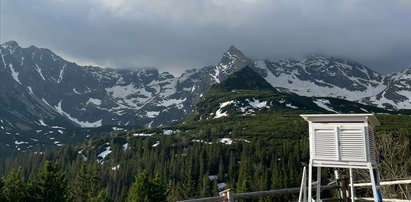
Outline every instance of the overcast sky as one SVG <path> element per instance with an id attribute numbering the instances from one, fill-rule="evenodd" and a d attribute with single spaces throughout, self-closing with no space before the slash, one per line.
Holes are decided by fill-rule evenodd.
<path id="1" fill-rule="evenodd" d="M 234 45 L 251 58 L 298 58 L 312 54 L 319 54 L 346 58 L 357 61 L 381 73 L 389 73 L 411 67 L 411 0 L 405 0 L 0 0 L 1 6 L 0 43 L 14 40 L 24 47 L 32 45 L 48 48 L 67 59 L 80 64 L 91 64 L 103 67 L 126 68 L 156 67 L 162 71 L 168 71 L 177 75 L 188 68 L 196 68 L 216 64 L 230 45 Z"/>

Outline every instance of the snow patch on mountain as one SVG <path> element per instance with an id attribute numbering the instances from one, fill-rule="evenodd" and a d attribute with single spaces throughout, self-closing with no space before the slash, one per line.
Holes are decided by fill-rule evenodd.
<path id="1" fill-rule="evenodd" d="M 147 92 L 145 89 L 141 89 L 135 88 L 133 84 L 129 83 L 131 84 L 129 84 L 125 86 L 116 85 L 105 89 L 107 93 L 114 97 L 114 98 L 122 100 L 126 106 L 134 108 L 138 108 L 148 100 L 150 99 L 151 93 Z M 133 95 L 138 95 L 139 97 L 138 98 L 134 98 Z"/>
<path id="2" fill-rule="evenodd" d="M 203 140 L 196 139 L 192 139 L 191 142 L 198 143 L 202 143 L 211 145 L 212 144 L 214 143 Z"/>
<path id="3" fill-rule="evenodd" d="M 223 112 L 223 110 L 222 112 L 223 108 L 230 104 L 234 104 L 236 102 L 233 100 L 229 101 L 228 101 L 221 103 L 220 104 L 219 109 L 216 111 L 214 119 L 215 118 L 219 118 L 223 117 L 228 116 L 227 112 Z"/>
<path id="4" fill-rule="evenodd" d="M 219 141 L 220 143 L 230 145 L 234 142 L 233 141 L 231 138 L 221 138 Z"/>
<path id="5" fill-rule="evenodd" d="M 118 170 L 119 170 L 120 166 L 118 163 L 117 165 L 111 168 L 111 170 L 115 171 Z"/>
<path id="6" fill-rule="evenodd" d="M 186 70 L 180 77 L 179 79 L 178 77 L 178 83 L 182 83 L 184 82 L 191 77 L 196 73 L 198 72 L 198 69 L 193 69 L 189 70 Z"/>
<path id="7" fill-rule="evenodd" d="M 138 133 L 134 133 L 136 134 L 132 134 L 134 135 L 132 136 L 143 137 L 153 136 L 154 134 L 139 133 Z"/>
<path id="8" fill-rule="evenodd" d="M 154 118 L 160 114 L 160 112 L 158 111 L 148 111 L 147 113 L 146 111 L 146 116 L 149 118 Z"/>
<path id="9" fill-rule="evenodd" d="M 129 144 L 127 143 L 126 143 L 122 145 L 123 150 L 125 151 L 129 148 Z"/>
<path id="10" fill-rule="evenodd" d="M 27 88 L 28 89 L 30 94 L 34 94 L 32 89 L 29 85 Z"/>
<path id="11" fill-rule="evenodd" d="M 224 189 L 227 185 L 227 183 L 221 182 L 223 183 L 219 183 L 218 182 L 217 187 L 219 191 L 225 190 Z"/>
<path id="12" fill-rule="evenodd" d="M 186 101 L 186 98 L 182 99 L 174 99 L 164 100 L 158 103 L 158 106 L 161 106 L 168 107 L 172 105 L 176 105 L 177 107 L 177 108 L 181 109 L 183 106 L 183 102 Z"/>
<path id="13" fill-rule="evenodd" d="M 7 66 L 9 66 L 11 73 L 12 76 L 14 80 L 20 84 L 21 84 L 21 83 L 19 79 L 19 73 L 15 71 L 12 64 L 11 63 Z"/>
<path id="14" fill-rule="evenodd" d="M 105 149 L 105 151 L 104 151 L 99 154 L 98 153 L 97 159 L 98 157 L 97 161 L 98 163 L 103 164 L 104 164 L 104 160 L 112 151 L 111 152 L 111 148 L 112 147 L 108 146 Z M 108 143 L 106 144 L 108 145 Z"/>
<path id="15" fill-rule="evenodd" d="M 366 75 L 366 78 L 351 75 L 351 70 L 353 71 L 354 67 L 340 62 L 335 62 L 331 65 L 327 58 L 321 57 L 309 60 L 297 61 L 286 60 L 282 61 L 257 60 L 253 62 L 258 71 L 265 72 L 261 75 L 274 87 L 287 89 L 291 92 L 301 95 L 306 96 L 331 97 L 336 97 L 354 101 L 366 97 L 376 95 L 387 87 L 383 84 L 383 77 L 374 72 L 368 72 L 365 68 L 360 66 L 355 69 L 356 71 Z M 338 86 L 331 82 L 333 77 L 335 77 L 337 82 L 340 78 L 345 78 L 344 82 L 350 81 L 352 85 L 348 83 Z M 363 90 L 355 90 L 347 89 L 346 85 L 356 87 Z M 370 78 L 370 73 L 374 77 L 380 78 L 380 80 Z M 328 75 L 325 78 L 317 75 Z M 271 65 L 269 68 L 267 64 Z"/>
<path id="16" fill-rule="evenodd" d="M 76 94 L 83 94 L 79 92 L 78 92 L 75 87 L 74 89 L 73 87 L 73 92 Z"/>
<path id="17" fill-rule="evenodd" d="M 47 126 L 47 123 L 46 125 L 44 121 L 40 119 L 39 122 L 39 124 L 43 126 Z"/>
<path id="18" fill-rule="evenodd" d="M 218 67 L 214 69 L 214 74 L 210 74 L 210 75 L 214 80 L 216 83 L 220 83 L 220 81 L 218 77 L 220 74 L 220 70 Z"/>
<path id="19" fill-rule="evenodd" d="M 13 142 L 17 145 L 24 144 L 28 144 L 28 142 L 20 141 L 15 140 L 17 141 Z"/>
<path id="20" fill-rule="evenodd" d="M 87 106 L 90 102 L 91 103 L 98 106 L 101 105 L 102 101 L 100 99 L 90 98 L 89 99 L 86 104 Z"/>
<path id="21" fill-rule="evenodd" d="M 41 69 L 40 68 L 36 63 L 35 65 L 35 69 L 39 74 L 44 81 L 46 80 L 43 74 Z"/>
<path id="22" fill-rule="evenodd" d="M 313 101 L 316 105 L 328 111 L 336 113 L 340 113 L 336 111 L 329 106 L 330 104 L 329 100 L 323 99 L 317 99 Z"/>
<path id="23" fill-rule="evenodd" d="M 159 85 L 163 85 L 162 88 L 161 93 L 161 97 L 165 98 L 170 96 L 176 93 L 177 90 L 176 87 L 178 80 L 177 78 L 172 78 L 161 82 Z"/>
<path id="24" fill-rule="evenodd" d="M 296 109 L 298 109 L 298 107 L 293 105 L 289 103 L 288 102 L 285 106 L 289 108 Z"/>
<path id="25" fill-rule="evenodd" d="M 2 51 L 0 49 L 0 54 L 2 61 L 2 62 L 4 66 L 5 69 L 7 67 L 6 62 L 3 55 Z"/>
<path id="26" fill-rule="evenodd" d="M 267 101 L 263 101 L 261 102 L 260 100 L 253 98 L 253 101 L 252 101 L 248 99 L 245 100 L 254 108 L 258 108 L 260 109 L 262 108 L 266 108 L 267 106 Z"/>
<path id="27" fill-rule="evenodd" d="M 161 142 L 157 141 L 155 143 L 150 146 L 154 147 L 157 147 L 160 143 Z"/>
<path id="28" fill-rule="evenodd" d="M 59 83 L 63 80 L 63 76 L 65 68 L 67 64 L 64 64 L 60 70 L 59 77 L 57 81 L 57 83 Z"/>
<path id="29" fill-rule="evenodd" d="M 102 126 L 102 119 L 98 120 L 94 122 L 82 121 L 80 121 L 64 111 L 63 110 L 61 105 L 62 101 L 61 99 L 57 106 L 54 106 L 57 112 L 65 116 L 69 119 L 82 127 L 98 127 Z"/>

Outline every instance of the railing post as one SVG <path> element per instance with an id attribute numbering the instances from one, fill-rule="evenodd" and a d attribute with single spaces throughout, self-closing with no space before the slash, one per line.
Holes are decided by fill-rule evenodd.
<path id="1" fill-rule="evenodd" d="M 230 189 L 226 189 L 228 190 L 221 191 L 219 194 L 220 196 L 224 196 L 225 197 L 224 201 L 227 202 L 234 202 L 233 193 L 234 192 Z"/>

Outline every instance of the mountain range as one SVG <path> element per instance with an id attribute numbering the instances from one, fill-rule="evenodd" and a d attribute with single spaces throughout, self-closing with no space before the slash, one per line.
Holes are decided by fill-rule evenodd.
<path id="1" fill-rule="evenodd" d="M 333 97 L 373 106 L 374 112 L 395 111 L 401 109 L 411 109 L 411 69 L 387 75 L 380 74 L 358 63 L 333 57 L 313 56 L 300 60 L 290 60 L 251 59 L 233 46 L 224 54 L 217 65 L 187 70 L 177 77 L 167 72 L 160 72 L 156 69 L 148 69 L 130 70 L 103 68 L 91 66 L 81 66 L 65 60 L 48 49 L 31 46 L 27 48 L 20 47 L 17 42 L 11 41 L 0 45 L 0 134 L 6 137 L 0 144 L 1 148 L 15 147 L 20 150 L 25 144 L 27 149 L 31 142 L 36 142 L 43 138 L 44 145 L 48 142 L 57 145 L 61 145 L 66 134 L 73 136 L 73 132 L 81 127 L 86 128 L 109 126 L 109 130 L 116 130 L 124 126 L 141 127 L 150 127 L 170 125 L 178 123 L 191 115 L 196 108 L 196 104 L 203 100 L 205 95 L 214 85 L 222 82 L 234 73 L 247 67 L 248 75 L 243 81 L 258 81 L 257 77 L 263 78 L 265 83 L 263 89 L 271 88 L 277 92 L 300 95 L 297 100 L 309 97 Z M 313 99 L 317 107 L 321 105 L 325 112 L 334 113 L 332 99 Z M 282 100 L 284 106 L 296 106 L 290 101 Z M 83 131 L 80 136 L 87 136 L 88 131 Z"/>

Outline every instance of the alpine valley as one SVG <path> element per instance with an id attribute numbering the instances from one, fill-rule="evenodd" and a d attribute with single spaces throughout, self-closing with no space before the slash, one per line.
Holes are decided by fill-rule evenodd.
<path id="1" fill-rule="evenodd" d="M 397 73 L 382 75 L 363 65 L 354 62 L 332 57 L 313 56 L 300 60 L 289 60 L 250 59 L 232 45 L 217 65 L 187 70 L 177 77 L 167 72 L 160 72 L 155 69 L 128 70 L 83 66 L 65 60 L 48 49 L 31 46 L 27 48 L 20 47 L 17 42 L 11 41 L 0 45 L 0 150 L 10 152 L 27 150 L 31 148 L 78 143 L 90 137 L 112 132 L 140 128 L 149 128 L 174 125 L 183 121 L 188 122 L 196 120 L 215 119 L 230 115 L 228 108 L 243 116 L 251 116 L 257 111 L 278 108 L 328 113 L 353 112 L 399 113 L 408 114 L 411 107 L 411 68 Z M 276 96 L 266 93 L 257 97 L 233 97 L 237 99 L 222 101 L 205 99 L 211 88 L 218 92 L 213 85 L 231 81 L 224 80 L 242 71 L 236 83 L 246 88 L 249 84 L 258 90 L 275 92 Z M 200 102 L 202 108 L 195 109 Z M 229 92 L 238 90 L 234 88 Z"/>

